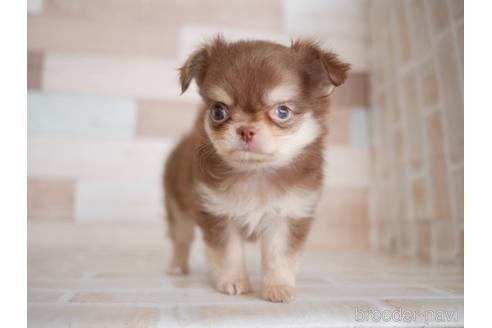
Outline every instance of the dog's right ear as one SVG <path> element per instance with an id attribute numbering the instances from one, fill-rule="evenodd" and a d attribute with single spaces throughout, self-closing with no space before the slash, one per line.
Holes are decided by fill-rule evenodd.
<path id="1" fill-rule="evenodd" d="M 181 90 L 183 94 L 188 88 L 193 78 L 195 79 L 199 85 L 203 80 L 213 52 L 219 48 L 226 46 L 226 42 L 221 35 L 217 35 L 212 41 L 205 43 L 198 49 L 193 52 L 189 57 L 181 68 L 179 68 Z"/>
<path id="2" fill-rule="evenodd" d="M 181 91 L 182 95 L 186 91 L 193 78 L 199 79 L 203 78 L 204 73 L 207 65 L 209 56 L 206 46 L 201 47 L 203 48 L 197 50 L 192 53 L 181 68 L 179 68 Z"/>

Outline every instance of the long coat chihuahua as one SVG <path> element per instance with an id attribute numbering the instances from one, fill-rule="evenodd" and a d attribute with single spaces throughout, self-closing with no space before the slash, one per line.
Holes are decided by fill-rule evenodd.
<path id="1" fill-rule="evenodd" d="M 272 302 L 290 302 L 295 298 L 297 259 L 311 226 L 314 210 L 320 196 L 323 178 L 323 160 L 324 137 L 327 132 L 327 116 L 330 92 L 345 81 L 350 66 L 340 61 L 334 53 L 324 51 L 314 42 L 301 40 L 293 42 L 290 47 L 263 41 L 249 41 L 227 42 L 219 36 L 195 50 L 180 69 L 180 80 L 182 92 L 186 91 L 191 81 L 195 80 L 203 103 L 192 131 L 180 141 L 168 159 L 164 174 L 165 196 L 169 233 L 173 246 L 173 256 L 169 269 L 170 273 L 189 273 L 188 258 L 196 223 L 201 229 L 206 247 L 207 263 L 216 288 L 222 293 L 239 294 L 251 292 L 251 286 L 245 263 L 243 242 L 258 240 L 261 246 L 261 297 Z"/>

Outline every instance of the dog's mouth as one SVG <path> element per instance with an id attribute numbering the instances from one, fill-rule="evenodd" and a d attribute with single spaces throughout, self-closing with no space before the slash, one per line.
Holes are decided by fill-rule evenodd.
<path id="1" fill-rule="evenodd" d="M 232 151 L 228 154 L 231 158 L 238 161 L 251 162 L 263 162 L 271 160 L 274 158 L 274 155 L 270 153 L 265 153 L 257 150 L 251 149 L 238 149 Z"/>
<path id="2" fill-rule="evenodd" d="M 258 169 L 266 167 L 273 162 L 275 158 L 274 154 L 264 153 L 258 152 L 258 151 L 237 149 L 229 152 L 227 154 L 224 158 L 229 164 L 236 168 L 249 170 L 254 169 Z"/>

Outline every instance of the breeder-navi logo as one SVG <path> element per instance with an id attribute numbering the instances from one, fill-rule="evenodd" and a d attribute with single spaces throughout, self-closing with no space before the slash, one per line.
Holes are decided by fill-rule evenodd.
<path id="1" fill-rule="evenodd" d="M 357 307 L 354 314 L 355 321 L 360 322 L 381 322 L 379 321 L 388 322 L 413 322 L 422 320 L 425 322 L 445 322 L 458 321 L 458 311 L 434 310 L 421 311 L 417 310 L 413 311 L 405 310 L 400 307 L 396 308 L 396 310 L 364 310 Z"/>

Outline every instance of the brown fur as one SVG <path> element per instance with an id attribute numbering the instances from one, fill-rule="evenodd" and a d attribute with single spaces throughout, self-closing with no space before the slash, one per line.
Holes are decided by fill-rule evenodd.
<path id="1" fill-rule="evenodd" d="M 324 137 L 327 133 L 326 120 L 328 104 L 327 89 L 344 83 L 349 66 L 343 63 L 332 53 L 322 51 L 318 45 L 310 41 L 294 41 L 290 48 L 264 41 L 243 41 L 228 43 L 219 36 L 193 53 L 180 70 L 180 80 L 182 92 L 186 91 L 191 81 L 195 79 L 204 102 L 193 129 L 176 147 L 167 160 L 164 179 L 170 238 L 173 242 L 174 254 L 170 271 L 188 272 L 189 247 L 193 239 L 193 221 L 201 228 L 205 242 L 213 260 L 224 265 L 222 260 L 216 259 L 218 253 L 228 263 L 226 257 L 228 247 L 233 241 L 231 232 L 234 227 L 228 217 L 211 213 L 196 188 L 198 182 L 210 189 L 229 194 L 240 183 L 249 179 L 257 179 L 258 172 L 254 170 L 239 170 L 233 166 L 218 152 L 211 138 L 218 141 L 227 135 L 227 123 L 210 123 L 211 137 L 207 135 L 204 123 L 208 118 L 209 109 L 220 99 L 210 99 L 210 88 L 219 87 L 233 98 L 231 120 L 249 120 L 252 124 L 263 123 L 271 132 L 274 139 L 296 133 L 302 121 L 303 114 L 310 112 L 320 128 L 319 135 L 285 166 L 262 170 L 261 182 L 269 188 L 253 191 L 259 198 L 268 196 L 272 193 L 281 195 L 297 189 L 317 191 L 321 189 L 323 177 L 323 159 Z M 285 124 L 273 123 L 267 113 L 270 105 L 265 102 L 265 92 L 288 80 L 298 86 L 298 94 L 292 102 L 296 117 Z M 287 234 L 289 256 L 295 257 L 304 243 L 312 221 L 312 217 L 286 217 L 288 225 Z M 285 289 L 271 284 L 271 280 L 275 280 L 275 273 L 268 273 L 273 270 L 266 268 L 266 275 L 270 275 L 263 285 L 265 298 L 274 301 L 289 301 L 294 297 L 291 291 L 296 289 L 289 283 Z M 215 277 L 218 289 L 225 292 L 246 292 L 250 289 L 248 280 L 242 273 L 238 275 L 235 282 L 223 281 L 220 271 Z M 244 240 L 254 240 L 261 237 L 262 231 L 257 229 L 250 234 L 245 227 L 236 227 Z M 280 287 L 284 282 L 278 281 Z"/>

